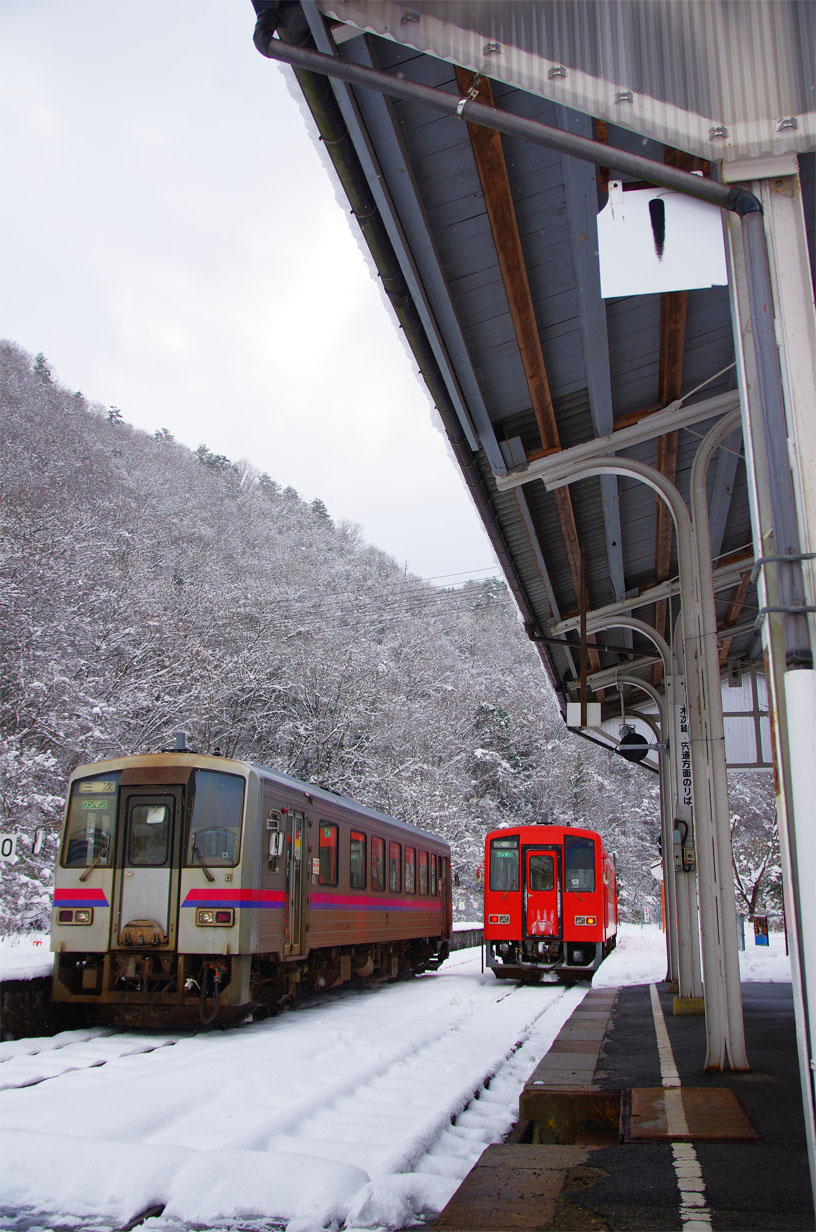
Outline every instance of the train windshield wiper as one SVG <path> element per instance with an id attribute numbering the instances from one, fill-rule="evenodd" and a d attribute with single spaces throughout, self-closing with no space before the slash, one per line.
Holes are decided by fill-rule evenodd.
<path id="1" fill-rule="evenodd" d="M 109 849 L 107 844 L 101 848 L 90 864 L 86 867 L 80 876 L 79 880 L 84 882 L 87 878 L 92 870 L 106 857 Z"/>
<path id="2" fill-rule="evenodd" d="M 192 856 L 197 859 L 203 870 L 208 881 L 213 881 L 215 880 L 214 876 L 207 865 L 203 856 L 195 841 L 194 840 L 192 847 Z"/>

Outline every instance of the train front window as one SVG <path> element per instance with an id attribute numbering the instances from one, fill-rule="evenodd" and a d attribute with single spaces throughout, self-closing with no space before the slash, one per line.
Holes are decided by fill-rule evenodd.
<path id="1" fill-rule="evenodd" d="M 120 772 L 95 776 L 75 781 L 72 787 L 66 823 L 62 860 L 63 867 L 84 868 L 93 863 L 98 867 L 109 864 L 112 858 Z"/>
<path id="2" fill-rule="evenodd" d="M 519 890 L 519 839 L 515 838 L 496 838 L 491 840 L 490 849 L 489 872 L 489 887 L 491 891 L 508 892 L 515 892 Z"/>
<path id="3" fill-rule="evenodd" d="M 574 836 L 565 836 L 564 844 L 565 854 L 565 890 L 577 892 L 592 892 L 596 889 L 595 872 L 595 842 L 591 839 Z"/>
<path id="4" fill-rule="evenodd" d="M 159 803 L 132 804 L 130 811 L 130 820 L 127 845 L 127 862 L 130 866 L 153 867 L 162 866 L 167 862 L 170 834 L 170 810 L 167 805 Z"/>
<path id="5" fill-rule="evenodd" d="M 205 770 L 195 770 L 192 779 L 192 802 L 189 834 L 187 843 L 186 862 L 188 866 L 200 866 L 203 860 L 207 866 L 234 866 L 239 858 L 244 792 L 244 780 L 238 776 Z"/>
<path id="6" fill-rule="evenodd" d="M 555 888 L 554 871 L 554 860 L 552 855 L 540 855 L 534 854 L 529 857 L 529 890 L 534 891 L 550 891 Z"/>

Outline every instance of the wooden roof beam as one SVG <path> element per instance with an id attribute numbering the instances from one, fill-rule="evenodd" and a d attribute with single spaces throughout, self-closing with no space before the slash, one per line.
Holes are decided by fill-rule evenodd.
<path id="1" fill-rule="evenodd" d="M 560 449 L 559 434 L 539 335 L 500 132 L 468 123 L 468 130 L 481 184 L 502 278 L 543 449 L 548 451 Z M 576 596 L 581 594 L 581 553 L 571 494 L 565 489 L 555 494 L 556 507 L 562 531 L 572 581 Z M 456 67 L 457 85 L 464 98 L 478 79 L 472 72 Z M 479 78 L 477 100 L 491 107 L 494 103 L 489 79 Z"/>

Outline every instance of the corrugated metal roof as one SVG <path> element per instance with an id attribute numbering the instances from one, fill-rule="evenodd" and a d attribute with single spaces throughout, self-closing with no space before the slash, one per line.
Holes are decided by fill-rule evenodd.
<path id="1" fill-rule="evenodd" d="M 615 124 L 709 159 L 737 159 L 812 150 L 816 141 L 816 8 L 807 0 L 611 0 L 501 0 L 412 0 L 411 4 L 379 0 L 322 0 L 321 8 L 337 20 L 377 34 Z"/>
<path id="2" fill-rule="evenodd" d="M 637 420 L 646 426 L 645 438 L 620 455 L 658 466 L 658 435 L 649 436 L 651 415 L 681 396 L 692 404 L 735 389 L 734 342 L 727 286 L 668 295 L 643 295 L 601 300 L 595 217 L 606 200 L 606 177 L 590 165 L 506 135 L 501 138 L 502 167 L 485 190 L 467 123 L 411 102 L 324 79 L 303 87 L 319 115 L 339 106 L 343 175 L 360 177 L 382 231 L 377 258 L 404 276 L 404 288 L 391 294 L 397 316 L 410 309 L 421 323 L 408 334 L 526 622 L 563 703 L 576 685 L 580 653 L 577 623 L 555 636 L 553 628 L 580 612 L 579 557 L 583 553 L 590 610 L 629 603 L 629 614 L 652 623 L 665 611 L 664 634 L 670 639 L 679 610 L 676 547 L 657 548 L 657 498 L 652 490 L 629 476 L 585 478 L 556 493 L 539 481 L 500 492 L 495 479 L 510 465 L 587 442 Z M 373 32 L 326 24 L 315 6 L 303 6 L 302 23 L 318 50 L 462 96 L 454 63 L 480 67 L 465 51 L 489 8 L 491 38 L 538 51 L 535 81 L 508 69 L 509 56 L 490 56 L 494 102 L 502 109 L 607 141 L 613 169 L 616 149 L 632 149 L 656 161 L 678 157 L 655 138 L 668 132 L 645 111 L 640 135 L 602 120 L 618 113 L 589 107 L 585 116 L 560 104 L 562 78 L 548 78 L 543 48 L 557 45 L 560 60 L 633 82 L 623 68 L 660 49 L 669 74 L 663 89 L 651 61 L 642 83 L 655 88 L 654 116 L 664 104 L 703 106 L 717 40 L 738 25 L 731 68 L 748 55 L 768 23 L 746 11 L 769 6 L 673 0 L 658 5 L 588 0 L 582 4 L 463 4 L 456 0 L 407 6 L 334 0 L 323 11 Z M 747 483 L 738 430 L 711 462 L 708 480 L 714 567 L 727 570 L 715 594 L 725 670 L 762 657 L 753 622 L 756 610 Z M 640 633 L 613 626 L 592 638 L 592 671 L 612 671 L 632 658 L 654 660 L 654 645 Z M 684 426 L 662 464 L 687 500 L 691 466 L 710 419 Z M 764 105 L 792 99 L 811 79 L 802 63 L 779 71 L 776 95 L 758 85 Z M 515 232 L 518 241 L 496 240 L 485 194 L 494 191 Z M 507 276 L 500 244 L 518 242 L 529 295 Z M 806 47 L 812 25 L 796 4 L 779 1 L 784 11 Z M 538 355 L 526 354 L 519 341 L 517 313 L 533 321 Z M 698 64 L 682 42 L 666 41 L 677 30 L 703 37 L 705 54 Z M 803 193 L 813 218 L 813 154 L 801 158 Z M 597 22 L 612 22 L 619 48 L 597 47 Z M 721 88 L 740 101 L 732 72 Z M 805 128 L 785 132 L 788 143 L 801 139 Z M 614 689 L 607 697 L 607 710 L 620 709 Z M 652 681 L 651 665 L 634 669 Z M 642 30 L 648 12 L 655 29 Z"/>

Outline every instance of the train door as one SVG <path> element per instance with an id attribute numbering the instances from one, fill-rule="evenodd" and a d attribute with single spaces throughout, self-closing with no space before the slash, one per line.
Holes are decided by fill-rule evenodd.
<path id="1" fill-rule="evenodd" d="M 178 885 L 172 868 L 178 865 L 179 828 L 182 815 L 180 789 L 165 789 L 154 794 L 123 789 L 121 808 L 121 843 L 118 864 L 117 912 L 114 917 L 112 948 L 149 947 L 171 947 L 175 944 Z"/>
<path id="2" fill-rule="evenodd" d="M 285 935 L 285 955 L 290 956 L 298 956 L 303 953 L 304 937 L 304 900 L 305 820 L 304 814 L 290 811 L 286 815 L 289 820 L 289 836 L 287 860 L 287 893 Z"/>
<path id="3" fill-rule="evenodd" d="M 524 886 L 523 891 L 523 924 L 525 937 L 545 940 L 561 938 L 562 905 L 561 884 L 561 860 L 559 848 L 554 846 L 531 846 L 523 849 Z"/>

